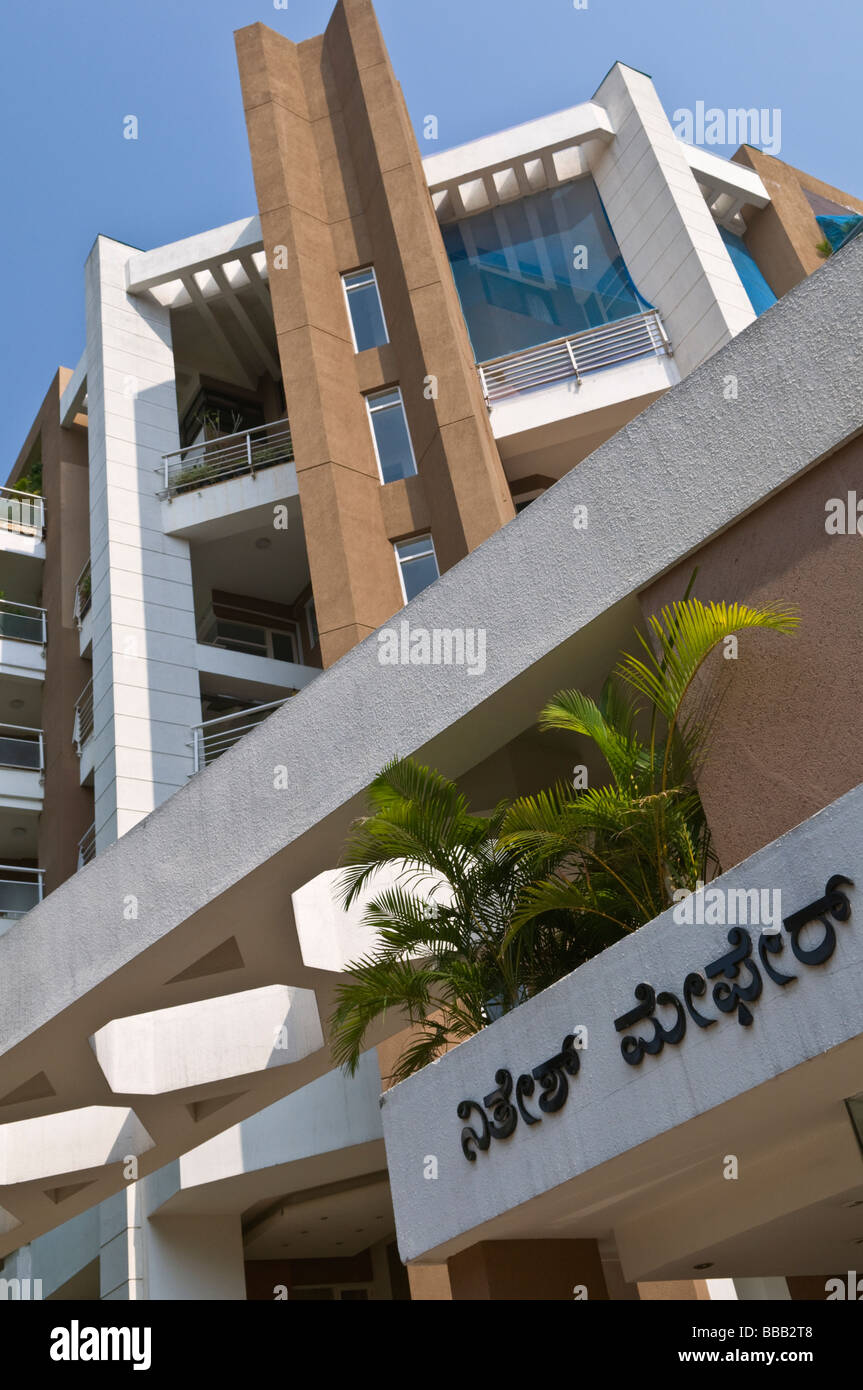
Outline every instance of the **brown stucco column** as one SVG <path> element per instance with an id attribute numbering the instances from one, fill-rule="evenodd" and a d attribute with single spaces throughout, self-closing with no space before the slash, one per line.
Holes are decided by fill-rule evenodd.
<path id="1" fill-rule="evenodd" d="M 772 202 L 762 209 L 746 208 L 744 212 L 747 228 L 744 240 L 775 294 L 781 297 L 824 263 L 816 247 L 825 239 L 804 189 L 856 212 L 863 213 L 863 202 L 794 168 L 775 157 L 747 145 L 740 148 L 733 157 L 734 161 L 752 169 L 761 177 Z"/>
<path id="2" fill-rule="evenodd" d="M 477 377 L 463 318 L 403 98 L 391 67 L 370 0 L 340 0 L 324 36 L 296 45 L 260 24 L 237 32 L 237 51 L 287 405 L 294 439 L 299 487 L 324 664 L 331 663 L 391 617 L 403 604 L 392 544 L 409 530 L 430 529 L 443 572 L 515 514 Z M 384 505 L 363 393 L 394 384 L 401 386 L 418 469 L 408 507 Z M 387 347 L 357 354 L 353 348 L 341 280 L 342 273 L 367 265 L 375 266 L 390 338 Z"/>
<path id="3" fill-rule="evenodd" d="M 608 1296 L 597 1242 L 592 1240 L 503 1240 L 481 1242 L 449 1259 L 448 1266 L 453 1300 L 536 1301 L 572 1301 L 577 1297 L 591 1301 L 608 1301 Z"/>
<path id="4" fill-rule="evenodd" d="M 73 616 L 76 582 L 89 554 L 89 484 L 86 421 L 82 416 L 71 428 L 60 427 L 60 397 L 73 373 L 61 367 L 47 394 L 11 475 L 19 477 L 35 449 L 41 452 L 46 524 L 46 542 L 41 594 L 47 623 L 46 671 L 42 700 L 42 721 L 45 755 L 45 796 L 39 827 L 39 864 L 45 871 L 44 889 L 49 893 L 78 870 L 78 843 L 93 822 L 93 793 L 80 785 L 80 765 L 72 739 L 75 703 L 91 674 L 91 665 L 80 657 L 78 629 Z"/>
<path id="5" fill-rule="evenodd" d="M 703 601 L 737 601 L 758 606 L 781 601 L 799 607 L 800 627 L 790 636 L 758 631 L 740 634 L 738 659 L 727 660 L 717 651 L 708 661 L 697 689 L 717 710 L 698 784 L 721 865 L 725 871 L 817 812 L 863 781 L 863 743 L 849 734 L 859 722 L 863 626 L 861 619 L 861 539 L 852 522 L 848 534 L 827 534 L 827 504 L 832 498 L 845 502 L 851 492 L 863 500 L 863 437 L 858 436 L 709 542 L 643 592 L 641 602 L 646 615 L 683 596 L 695 566 L 699 570 L 693 594 Z"/>

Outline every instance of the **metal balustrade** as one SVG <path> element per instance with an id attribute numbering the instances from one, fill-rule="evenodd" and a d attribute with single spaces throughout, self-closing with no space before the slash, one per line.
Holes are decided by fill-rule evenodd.
<path id="1" fill-rule="evenodd" d="M 79 758 L 86 742 L 93 735 L 93 683 L 90 679 L 76 702 L 74 716 L 73 739 Z"/>
<path id="2" fill-rule="evenodd" d="M 78 845 L 78 868 L 81 868 L 95 858 L 96 852 L 96 828 L 94 822 L 81 838 Z"/>
<path id="3" fill-rule="evenodd" d="M 282 707 L 292 696 L 273 703 L 257 706 L 204 722 L 192 727 L 194 773 L 198 772 L 215 760 L 236 743 L 248 732 L 262 722 L 275 710 Z"/>
<path id="4" fill-rule="evenodd" d="M 163 456 L 162 470 L 163 487 L 158 496 L 169 498 L 244 475 L 254 475 L 259 471 L 277 464 L 295 461 L 289 421 L 284 419 L 251 430 L 200 442 Z"/>
<path id="5" fill-rule="evenodd" d="M 671 355 L 672 349 L 658 313 L 650 311 L 623 319 L 479 364 L 478 369 L 484 393 L 489 405 L 529 390 L 567 380 L 575 380 L 577 385 L 585 375 L 647 355 Z"/>
<path id="6" fill-rule="evenodd" d="M 0 490 L 0 530 L 37 537 L 41 537 L 44 532 L 44 504 L 43 497 L 3 487 Z"/>
<path id="7" fill-rule="evenodd" d="M 0 638 L 9 638 L 45 646 L 47 640 L 46 613 L 43 608 L 17 603 L 0 598 Z"/>
<path id="8" fill-rule="evenodd" d="M 92 604 L 92 587 L 91 562 L 89 557 L 76 582 L 73 615 L 79 630 Z"/>
<path id="9" fill-rule="evenodd" d="M 16 919 L 23 916 L 42 901 L 44 870 L 37 868 L 25 868 L 9 865 L 0 865 L 0 919 Z M 11 874 L 15 877 L 6 877 Z"/>
<path id="10" fill-rule="evenodd" d="M 44 743 L 42 730 L 9 724 L 0 724 L 0 767 L 44 771 Z"/>

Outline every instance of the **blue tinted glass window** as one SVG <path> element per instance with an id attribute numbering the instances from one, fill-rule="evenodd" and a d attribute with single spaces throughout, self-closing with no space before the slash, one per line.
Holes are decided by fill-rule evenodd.
<path id="1" fill-rule="evenodd" d="M 826 239 L 833 250 L 839 249 L 860 226 L 863 219 L 859 214 L 852 214 L 846 215 L 817 215 L 816 220 L 823 231 Z"/>
<path id="2" fill-rule="evenodd" d="M 361 351 L 384 345 L 389 341 L 374 271 L 370 269 L 343 276 L 349 311 L 353 328 L 356 350 Z"/>
<path id="3" fill-rule="evenodd" d="M 367 398 L 368 405 L 382 479 L 385 484 L 416 474 L 416 467 L 401 392 L 396 388 Z"/>
<path id="4" fill-rule="evenodd" d="M 645 307 L 628 274 L 592 178 L 583 178 L 444 226 L 442 232 L 477 361 L 482 362 L 642 312 Z"/>
<path id="5" fill-rule="evenodd" d="M 400 543 L 396 547 L 396 551 L 406 598 L 409 601 L 440 577 L 431 536 L 427 536 L 418 540 Z"/>
<path id="6" fill-rule="evenodd" d="M 720 227 L 720 234 L 755 313 L 759 315 L 776 302 L 776 297 L 741 237 L 734 234 Z"/>

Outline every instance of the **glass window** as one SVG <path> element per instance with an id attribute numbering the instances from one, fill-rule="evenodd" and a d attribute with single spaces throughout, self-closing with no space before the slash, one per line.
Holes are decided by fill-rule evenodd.
<path id="1" fill-rule="evenodd" d="M 776 302 L 776 297 L 742 238 L 721 227 L 720 234 L 752 306 L 757 316 L 764 312 Z"/>
<path id="2" fill-rule="evenodd" d="M 441 229 L 477 361 L 483 362 L 643 312 L 645 306 L 630 278 L 592 177 L 585 177 L 460 220 Z"/>
<path id="3" fill-rule="evenodd" d="M 413 475 L 417 472 L 400 388 L 396 387 L 366 397 L 382 482 L 387 483 Z"/>
<path id="4" fill-rule="evenodd" d="M 342 276 L 352 328 L 355 348 L 358 352 L 386 344 L 389 340 L 374 269 L 367 269 Z"/>
<path id="5" fill-rule="evenodd" d="M 319 633 L 316 616 L 315 604 L 313 599 L 309 599 L 305 606 L 305 613 L 310 644 L 313 647 L 317 645 L 319 640 Z"/>
<path id="6" fill-rule="evenodd" d="M 297 661 L 297 653 L 293 635 L 287 632 L 274 631 L 271 632 L 272 655 L 274 659 L 292 663 Z"/>
<path id="7" fill-rule="evenodd" d="M 403 591 L 407 602 L 433 583 L 439 576 L 439 571 L 431 535 L 399 543 L 395 545 Z"/>

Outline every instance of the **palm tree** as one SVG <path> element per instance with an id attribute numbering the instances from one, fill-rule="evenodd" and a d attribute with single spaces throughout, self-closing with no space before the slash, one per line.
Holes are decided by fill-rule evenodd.
<path id="1" fill-rule="evenodd" d="M 412 1026 L 413 1036 L 397 1064 L 392 1079 L 402 1080 L 542 987 L 568 972 L 560 954 L 560 941 L 569 925 L 565 914 L 549 913 L 520 940 L 507 947 L 504 940 L 527 887 L 536 880 L 536 853 L 503 843 L 500 832 L 509 807 L 504 803 L 487 816 L 473 815 L 456 785 L 436 772 L 407 758 L 388 763 L 369 790 L 372 815 L 354 825 L 344 856 L 350 866 L 339 884 L 342 905 L 349 907 L 383 867 L 397 870 L 397 882 L 368 900 L 363 921 L 377 933 L 378 943 L 372 952 L 347 968 L 351 978 L 339 986 L 332 1024 L 334 1061 L 355 1072 L 369 1026 L 391 1008 L 400 1014 L 402 1027 Z"/>
<path id="2" fill-rule="evenodd" d="M 694 697 L 693 685 L 708 656 L 728 638 L 755 627 L 789 633 L 799 621 L 793 609 L 779 605 L 757 608 L 685 598 L 650 618 L 637 655 L 623 655 L 596 702 L 577 690 L 560 691 L 541 712 L 540 728 L 567 730 L 591 741 L 607 765 L 607 783 L 579 791 L 564 783 L 534 796 L 499 805 L 489 816 L 473 815 L 455 784 L 407 758 L 389 763 L 370 788 L 371 815 L 355 824 L 345 851 L 346 872 L 340 884 L 343 905 L 350 906 L 386 866 L 397 880 L 368 901 L 363 920 L 378 934 L 375 949 L 348 968 L 349 978 L 339 986 L 332 1024 L 333 1060 L 354 1072 L 371 1024 L 392 1009 L 413 1032 L 392 1073 L 397 1082 L 557 980 L 613 942 L 657 916 L 673 901 L 674 891 L 711 879 L 718 870 L 696 781 L 709 734 L 711 705 Z"/>
<path id="3" fill-rule="evenodd" d="M 719 872 L 696 780 L 705 755 L 715 704 L 706 690 L 697 699 L 693 687 L 707 657 L 732 636 L 756 628 L 790 633 L 799 622 L 795 610 L 783 604 L 759 608 L 687 598 L 662 609 L 648 620 L 649 637 L 637 632 L 640 655 L 624 654 L 603 689 L 599 703 L 577 690 L 560 691 L 541 712 L 540 728 L 566 730 L 591 740 L 608 769 L 608 783 L 573 794 L 561 786 L 540 796 L 518 800 L 505 820 L 504 837 L 507 844 L 544 856 L 553 869 L 542 881 L 528 887 L 505 943 L 508 949 L 534 918 L 550 911 L 570 910 L 575 929 L 588 932 L 600 920 L 621 937 L 656 917 L 673 902 L 675 890 L 693 890 Z"/>

